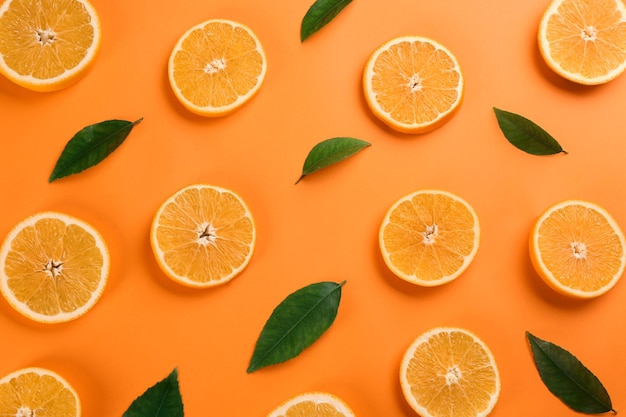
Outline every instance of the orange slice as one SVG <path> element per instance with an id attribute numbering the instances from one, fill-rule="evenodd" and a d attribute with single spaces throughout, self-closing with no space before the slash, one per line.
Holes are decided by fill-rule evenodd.
<path id="1" fill-rule="evenodd" d="M 459 108 L 464 95 L 464 79 L 457 59 L 448 49 L 434 40 L 418 36 L 401 36 L 393 39 L 378 47 L 369 58 L 366 64 L 363 77 L 363 88 L 366 101 L 373 114 L 394 130 L 407 133 L 424 133 L 434 130 L 450 120 Z"/>
<path id="2" fill-rule="evenodd" d="M 273 410 L 267 417 L 294 417 L 298 416 L 315 417 L 354 417 L 354 413 L 345 402 L 333 394 L 322 392 L 309 392 L 298 395 L 282 404 Z"/>
<path id="3" fill-rule="evenodd" d="M 66 322 L 80 317 L 92 308 L 100 298 L 104 290 L 109 274 L 109 252 L 104 240 L 97 230 L 85 222 L 65 214 L 53 212 L 41 212 L 25 219 L 10 231 L 0 248 L 0 291 L 12 307 L 25 316 L 36 321 L 46 323 Z"/>
<path id="4" fill-rule="evenodd" d="M 32 367 L 18 370 L 0 379 L 0 416 L 43 416 L 66 417 L 81 417 L 81 405 L 78 395 L 70 384 L 57 373 L 47 369 Z"/>
<path id="5" fill-rule="evenodd" d="M 554 205 L 546 210 L 537 220 L 531 231 L 529 241 L 531 261 L 539 276 L 552 288 L 562 294 L 578 298 L 591 298 L 604 294 L 614 286 L 623 274 L 626 262 L 626 242 L 622 231 L 617 223 L 607 211 L 595 203 L 573 200 L 567 200 Z"/>
<path id="6" fill-rule="evenodd" d="M 438 327 L 430 330 L 417 337 L 404 354 L 400 367 L 400 381 L 403 394 L 409 405 L 422 417 L 484 417 L 491 413 L 498 400 L 501 386 L 499 373 L 494 357 L 484 342 L 471 332 L 458 328 Z"/>
<path id="7" fill-rule="evenodd" d="M 547 65 L 559 75 L 573 82 L 588 85 L 595 85 L 605 83 L 617 77 L 626 69 L 626 8 L 621 0 L 553 0 L 545 11 L 541 19 L 538 32 L 539 49 Z"/>
<path id="8" fill-rule="evenodd" d="M 201 288 L 215 286 L 228 282 L 244 270 L 252 257 L 256 240 L 255 224 L 250 211 L 242 198 L 232 191 L 220 187 L 203 184 L 197 184 L 185 187 L 174 194 L 165 201 L 158 210 L 153 219 L 150 236 L 153 252 L 157 262 L 165 274 L 174 281 L 187 286 Z"/>
<path id="9" fill-rule="evenodd" d="M 78 81 L 92 65 L 98 53 L 101 42 L 101 28 L 97 12 L 87 0 L 40 1 L 22 0 L 5 0 L 0 7 L 0 72 L 14 83 L 35 91 L 55 91 L 66 87 Z"/>
<path id="10" fill-rule="evenodd" d="M 173 49 L 169 59 L 168 72 L 170 84 L 177 99 L 190 111 L 202 116 L 223 116 L 231 113 L 245 104 L 258 92 L 265 78 L 267 67 L 267 59 L 263 48 L 256 34 L 248 27 L 240 23 L 223 19 L 213 19 L 193 26 L 182 35 Z"/>
<path id="11" fill-rule="evenodd" d="M 423 286 L 436 286 L 452 281 L 462 274 L 473 260 L 479 248 L 480 236 L 479 220 L 473 208 L 463 199 L 449 192 L 438 190 L 419 190 L 398 199 L 388 210 L 382 222 L 379 232 L 379 245 L 384 261 L 393 273 L 406 281 Z"/>

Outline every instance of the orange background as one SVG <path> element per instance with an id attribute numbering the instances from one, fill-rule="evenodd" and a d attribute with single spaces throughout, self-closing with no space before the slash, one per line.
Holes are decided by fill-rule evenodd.
<path id="1" fill-rule="evenodd" d="M 1 79 L 2 138 L 0 235 L 5 236 L 17 222 L 38 211 L 56 210 L 82 218 L 101 230 L 113 256 L 110 280 L 102 298 L 92 311 L 74 322 L 44 326 L 23 319 L 0 299 L 0 375 L 28 366 L 44 366 L 63 374 L 78 390 L 86 416 L 120 416 L 137 396 L 177 367 L 186 416 L 263 416 L 289 397 L 310 390 L 328 391 L 344 399 L 359 417 L 415 416 L 401 397 L 397 373 L 402 354 L 415 337 L 433 326 L 460 326 L 475 332 L 492 350 L 502 375 L 502 393 L 492 416 L 576 416 L 549 392 L 539 379 L 523 334 L 526 330 L 571 350 L 603 381 L 618 411 L 626 408 L 624 313 L 626 284 L 620 283 L 602 298 L 575 302 L 553 293 L 531 269 L 526 240 L 533 220 L 548 206 L 571 197 L 599 202 L 625 227 L 623 98 L 626 93 L 626 76 L 599 87 L 581 87 L 562 80 L 545 66 L 536 47 L 536 29 L 548 1 L 449 0 L 438 2 L 396 0 L 352 2 L 331 23 L 302 44 L 299 39 L 300 22 L 313 1 L 228 0 L 216 1 L 179 0 L 158 6 L 151 0 L 93 1 L 102 21 L 104 44 L 88 77 L 60 92 L 43 94 L 30 92 Z M 205 290 L 186 289 L 168 281 L 156 266 L 149 244 L 149 225 L 158 206 L 179 188 L 198 181 L 230 188 L 242 196 L 253 211 L 258 231 L 257 250 L 244 273 L 223 287 Z M 457 56 L 465 73 L 466 95 L 461 109 L 448 124 L 429 134 L 416 136 L 394 133 L 376 120 L 367 109 L 361 90 L 362 68 L 373 49 L 394 36 L 416 34 L 437 39 Z M 385 211 L 399 197 L 420 188 L 441 188 L 457 194 L 472 204 L 481 219 L 482 244 L 472 265 L 458 280 L 437 288 L 419 288 L 399 280 L 386 269 L 378 251 L 377 232 Z M 184 30 L 208 18 L 229 18 L 249 25 L 264 44 L 269 64 L 267 78 L 257 97 L 237 112 L 222 119 L 204 119 L 185 111 L 172 95 L 166 76 L 170 50 Z M 346 281 L 337 319 L 326 334 L 294 360 L 249 374 L 245 373 L 257 336 L 273 308 L 289 293 L 315 281 Z M 97 167 L 50 184 L 46 181 L 65 143 L 83 126 L 112 118 L 134 120 L 143 117 L 122 146 Z M 497 126 L 493 106 L 525 115 L 549 131 L 570 154 L 547 157 L 529 156 L 508 143 Z M 319 141 L 336 136 L 353 136 L 373 143 L 371 147 L 294 185 L 308 151 Z"/>

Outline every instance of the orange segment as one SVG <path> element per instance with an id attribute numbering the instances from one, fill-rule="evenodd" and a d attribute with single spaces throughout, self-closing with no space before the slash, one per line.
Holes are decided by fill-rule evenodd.
<path id="1" fill-rule="evenodd" d="M 480 228 L 478 218 L 474 210 L 466 201 L 451 193 L 439 190 L 420 190 L 399 198 L 388 210 L 382 222 L 379 233 L 379 245 L 384 261 L 393 273 L 406 281 L 423 286 L 436 286 L 452 281 L 467 269 L 477 253 L 480 239 Z"/>
<path id="2" fill-rule="evenodd" d="M 246 103 L 258 92 L 265 78 L 267 63 L 265 53 L 259 40 L 251 29 L 241 23 L 222 19 L 212 19 L 194 26 L 185 32 L 174 47 L 169 59 L 168 70 L 170 84 L 176 97 L 190 111 L 203 116 L 223 116 L 232 112 Z"/>
<path id="3" fill-rule="evenodd" d="M 207 287 L 219 285 L 229 281 L 241 272 L 248 265 L 254 250 L 256 238 L 255 225 L 250 211 L 241 197 L 229 190 L 211 185 L 198 184 L 188 186 L 180 190 L 166 200 L 157 211 L 152 224 L 150 238 L 154 254 L 157 262 L 165 274 L 176 282 L 193 287 Z"/>
<path id="4" fill-rule="evenodd" d="M 565 295 L 580 298 L 596 297 L 605 293 L 615 285 L 623 274 L 626 263 L 626 244 L 623 233 L 615 220 L 606 210 L 594 203 L 574 200 L 568 200 L 550 207 L 539 217 L 530 233 L 530 255 L 532 263 L 539 276 L 552 288 Z"/>
<path id="5" fill-rule="evenodd" d="M 363 78 L 363 87 L 366 100 L 373 114 L 393 129 L 407 133 L 423 133 L 434 130 L 448 121 L 458 109 L 462 101 L 464 93 L 464 82 L 460 66 L 455 56 L 446 48 L 434 40 L 418 36 L 402 36 L 388 41 L 375 50 L 366 63 Z"/>
<path id="6" fill-rule="evenodd" d="M 41 212 L 22 221 L 8 234 L 0 248 L 0 291 L 10 304 L 20 313 L 33 320 L 46 323 L 64 322 L 78 318 L 91 309 L 100 298 L 104 290 L 109 275 L 109 252 L 101 235 L 90 225 L 71 216 L 54 212 Z"/>
<path id="7" fill-rule="evenodd" d="M 269 417 L 295 417 L 299 416 L 306 417 L 354 417 L 354 413 L 345 402 L 333 394 L 322 392 L 309 392 L 300 394 L 277 407 L 267 416 Z"/>
<path id="8" fill-rule="evenodd" d="M 580 84 L 593 85 L 605 83 L 617 77 L 626 69 L 626 8 L 621 0 L 553 0 L 545 11 L 541 19 L 538 32 L 538 41 L 540 52 L 548 66 L 562 77 Z"/>
<path id="9" fill-rule="evenodd" d="M 5 0 L 0 7 L 0 72 L 16 84 L 37 91 L 52 91 L 64 88 L 78 81 L 92 64 L 99 50 L 101 41 L 101 30 L 98 15 L 92 5 L 86 0 L 35 1 L 25 0 Z"/>
<path id="10" fill-rule="evenodd" d="M 499 373 L 494 357 L 484 342 L 471 332 L 458 328 L 438 327 L 430 330 L 417 337 L 404 354 L 400 367 L 400 381 L 403 394 L 409 405 L 422 417 L 484 417 L 491 413 L 498 400 L 501 386 Z"/>
<path id="11" fill-rule="evenodd" d="M 18 370 L 0 379 L 0 416 L 43 416 L 66 417 L 81 417 L 81 406 L 79 398 L 72 386 L 63 378 L 53 371 L 41 368 L 32 367 Z"/>

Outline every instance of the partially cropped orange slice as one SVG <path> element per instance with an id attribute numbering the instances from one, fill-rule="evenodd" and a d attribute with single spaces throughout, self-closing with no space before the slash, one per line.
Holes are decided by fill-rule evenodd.
<path id="1" fill-rule="evenodd" d="M 542 16 L 538 31 L 538 39 L 539 49 L 547 65 L 559 75 L 569 80 L 580 84 L 591 85 L 602 84 L 614 79 L 626 69 L 626 7 L 622 0 L 552 0 Z"/>
<path id="2" fill-rule="evenodd" d="M 91 309 L 102 296 L 109 274 L 109 252 L 104 240 L 98 231 L 91 225 L 72 216 L 55 212 L 41 212 L 27 218 L 22 221 L 11 230 L 0 247 L 0 291 L 12 307 L 25 316 L 33 320 L 46 323 L 66 322 L 78 318 Z"/>
<path id="3" fill-rule="evenodd" d="M 402 36 L 390 40 L 376 49 L 368 59 L 363 73 L 363 87 L 366 101 L 374 115 L 394 130 L 406 133 L 425 133 L 438 128 L 451 119 L 461 105 L 464 94 L 464 80 L 458 60 L 447 48 L 434 40 L 419 36 Z"/>
<path id="4" fill-rule="evenodd" d="M 224 19 L 212 19 L 193 26 L 182 35 L 171 52 L 168 67 L 170 85 L 176 97 L 188 110 L 202 116 L 223 116 L 231 113 L 245 104 L 258 92 L 265 78 L 267 67 L 266 55 L 258 37 L 250 28 L 241 23 Z"/>
<path id="5" fill-rule="evenodd" d="M 576 200 L 566 200 L 550 207 L 540 215 L 531 231 L 529 241 L 531 261 L 539 276 L 552 288 L 562 294 L 577 298 L 590 298 L 602 295 L 614 287 L 623 274 L 626 263 L 626 243 L 622 230 L 614 218 L 603 208 L 592 202 Z"/>
<path id="6" fill-rule="evenodd" d="M 166 275 L 174 281 L 187 286 L 199 288 L 211 287 L 228 282 L 244 270 L 252 258 L 256 241 L 256 228 L 251 212 L 242 198 L 233 191 L 221 187 L 204 184 L 195 184 L 183 188 L 168 198 L 157 211 L 153 220 L 150 235 L 150 240 L 156 261 Z"/>
<path id="7" fill-rule="evenodd" d="M 65 379 L 55 372 L 44 368 L 31 367 L 18 370 L 0 379 L 0 416 L 31 417 L 43 416 L 66 417 L 81 417 L 81 403 L 75 390 Z"/>
<path id="8" fill-rule="evenodd" d="M 480 241 L 480 227 L 477 214 L 470 204 L 460 197 L 446 191 L 438 190 L 419 190 L 398 199 L 388 210 L 382 222 L 379 232 L 379 245 L 384 261 L 393 273 L 406 281 L 423 286 L 434 286 L 444 284 L 457 278 L 468 268 L 477 253 Z"/>
<path id="9" fill-rule="evenodd" d="M 267 416 L 270 417 L 354 417 L 354 413 L 345 402 L 333 394 L 322 392 L 307 392 L 296 396 L 277 407 Z"/>
<path id="10" fill-rule="evenodd" d="M 490 414 L 498 401 L 501 387 L 499 372 L 493 355 L 485 343 L 474 334 L 466 329 L 450 327 L 438 327 L 429 330 L 418 336 L 405 352 L 400 365 L 400 383 L 404 397 L 410 406 L 422 417 L 484 417 Z"/>
<path id="11" fill-rule="evenodd" d="M 99 51 L 101 40 L 101 29 L 98 14 L 92 5 L 86 0 L 33 1 L 29 0 L 4 0 L 0 6 L 0 72 L 13 82 L 26 88 L 37 91 L 52 91 L 64 88 L 78 81 L 92 65 Z"/>

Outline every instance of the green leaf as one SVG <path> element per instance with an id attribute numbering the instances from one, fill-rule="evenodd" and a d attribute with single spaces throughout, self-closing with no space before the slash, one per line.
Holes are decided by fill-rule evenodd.
<path id="1" fill-rule="evenodd" d="M 121 145 L 135 125 L 141 122 L 142 118 L 134 122 L 122 120 L 108 120 L 85 127 L 79 131 L 69 140 L 56 163 L 48 182 L 52 182 L 56 180 L 69 175 L 78 173 L 99 163 Z"/>
<path id="2" fill-rule="evenodd" d="M 519 149 L 530 154 L 537 155 L 551 155 L 559 153 L 567 154 L 560 145 L 549 133 L 532 121 L 520 115 L 510 112 L 498 109 L 494 107 L 494 109 L 499 126 L 504 135 L 509 142 Z"/>
<path id="3" fill-rule="evenodd" d="M 341 288 L 346 282 L 341 283 L 323 282 L 308 285 L 290 294 L 276 307 L 267 321 L 257 341 L 247 372 L 251 373 L 263 367 L 284 362 L 297 356 L 307 347 L 317 340 L 333 323 L 337 314 L 341 295 Z"/>
<path id="4" fill-rule="evenodd" d="M 338 15 L 352 0 L 316 0 L 314 4 L 309 8 L 302 21 L 301 28 L 300 38 L 302 42 L 326 25 Z"/>
<path id="5" fill-rule="evenodd" d="M 370 143 L 358 139 L 347 137 L 337 137 L 322 141 L 313 147 L 305 160 L 302 173 L 296 184 L 305 176 L 333 164 L 341 161 L 353 155 L 359 151 L 371 145 Z"/>
<path id="6" fill-rule="evenodd" d="M 550 342 L 538 338 L 526 331 L 526 336 L 530 345 L 536 367 L 543 382 L 549 390 L 553 394 L 574 411 L 590 414 L 597 414 L 611 411 L 615 413 L 608 393 L 598 378 L 573 355 L 564 349 Z"/>
<path id="7" fill-rule="evenodd" d="M 168 376 L 151 387 L 146 390 L 141 396 L 134 400 L 122 417 L 184 417 L 184 411 L 183 404 L 179 388 L 177 369 L 174 369 Z"/>

